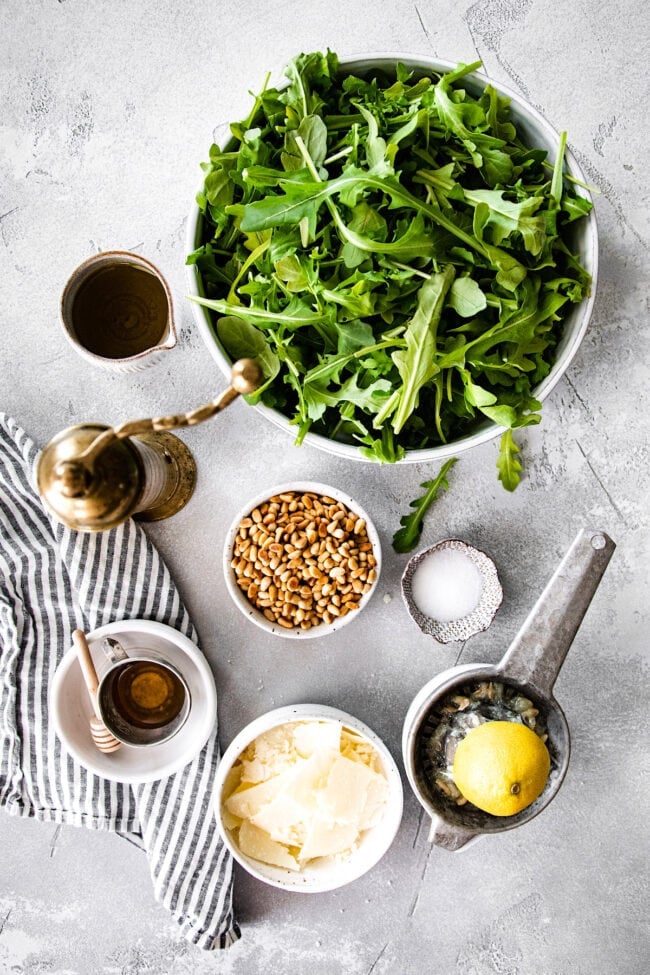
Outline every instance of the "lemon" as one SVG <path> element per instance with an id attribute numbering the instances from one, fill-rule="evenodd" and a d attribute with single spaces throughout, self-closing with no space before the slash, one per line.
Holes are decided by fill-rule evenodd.
<path id="1" fill-rule="evenodd" d="M 511 816 L 526 808 L 542 793 L 550 772 L 550 758 L 548 750 L 538 735 L 527 726 L 516 722 L 493 720 L 480 725 L 470 731 L 457 747 L 453 768 L 454 781 L 463 796 L 478 808 L 496 816 Z"/>

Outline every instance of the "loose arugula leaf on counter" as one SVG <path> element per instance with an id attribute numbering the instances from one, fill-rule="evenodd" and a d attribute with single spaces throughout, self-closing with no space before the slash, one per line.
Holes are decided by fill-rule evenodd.
<path id="1" fill-rule="evenodd" d="M 451 443 L 491 420 L 504 428 L 498 474 L 509 491 L 517 484 L 521 467 L 510 429 L 538 422 L 540 405 L 532 393 L 552 368 L 567 311 L 589 293 L 590 277 L 571 247 L 573 226 L 592 206 L 564 171 L 565 133 L 561 137 L 558 158 L 551 166 L 543 150 L 526 145 L 510 115 L 508 101 L 489 85 L 479 92 L 468 77 L 480 64 L 462 65 L 448 73 L 415 74 L 402 65 L 364 77 L 342 72 L 335 52 L 301 54 L 288 65 L 285 88 L 263 86 L 245 120 L 231 125 L 231 141 L 224 147 L 212 146 L 198 203 L 203 215 L 202 244 L 186 259 L 198 268 L 205 297 L 194 299 L 211 311 L 214 333 L 230 356 L 250 355 L 259 361 L 266 381 L 252 399 L 282 412 L 295 425 L 297 444 L 310 432 L 358 446 L 363 455 L 380 463 L 395 463 L 409 451 Z"/>
<path id="2" fill-rule="evenodd" d="M 509 491 L 514 491 L 520 482 L 520 473 L 522 469 L 522 465 L 516 456 L 520 451 L 514 440 L 512 434 L 512 430 L 508 429 L 503 434 L 500 441 L 500 452 L 497 461 L 497 467 L 499 472 L 498 477 L 505 489 Z"/>
<path id="3" fill-rule="evenodd" d="M 447 473 L 456 462 L 458 458 L 451 458 L 443 466 L 439 473 L 434 479 L 423 482 L 420 486 L 426 489 L 423 496 L 412 501 L 409 506 L 416 510 L 402 517 L 400 521 L 401 527 L 393 536 L 392 544 L 395 551 L 399 553 L 405 553 L 411 551 L 419 541 L 422 532 L 424 516 L 442 488 L 448 489 Z"/>

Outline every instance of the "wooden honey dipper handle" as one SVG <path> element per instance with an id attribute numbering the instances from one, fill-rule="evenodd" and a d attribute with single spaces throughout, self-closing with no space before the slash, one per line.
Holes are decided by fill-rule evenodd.
<path id="1" fill-rule="evenodd" d="M 99 717 L 97 702 L 98 678 L 85 634 L 78 629 L 73 632 L 72 636 L 74 644 L 77 650 L 78 657 L 85 683 L 87 687 L 95 715 Z"/>
<path id="2" fill-rule="evenodd" d="M 96 746 L 100 751 L 109 754 L 121 748 L 121 743 L 104 724 L 99 711 L 97 701 L 98 679 L 86 637 L 82 630 L 74 630 L 72 636 L 85 683 L 88 690 L 94 713 L 89 722 L 92 738 Z"/>

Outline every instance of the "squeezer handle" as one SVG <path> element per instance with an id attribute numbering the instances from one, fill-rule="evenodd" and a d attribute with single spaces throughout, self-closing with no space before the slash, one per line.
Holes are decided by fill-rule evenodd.
<path id="1" fill-rule="evenodd" d="M 616 547 L 612 539 L 603 531 L 583 529 L 579 533 L 546 586 L 503 658 L 498 668 L 501 673 L 524 685 L 529 685 L 545 697 L 550 697 L 559 672 Z"/>

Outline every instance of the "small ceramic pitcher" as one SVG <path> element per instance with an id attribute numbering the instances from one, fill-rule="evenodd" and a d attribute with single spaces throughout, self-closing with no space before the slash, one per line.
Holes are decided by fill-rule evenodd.
<path id="1" fill-rule="evenodd" d="M 171 289 L 161 273 L 147 258 L 125 251 L 108 251 L 93 255 L 76 268 L 65 285 L 60 302 L 60 318 L 67 337 L 79 356 L 101 368 L 120 373 L 140 371 L 156 362 L 164 352 L 174 347 L 177 341 Z M 132 281 L 124 281 L 130 271 Z M 101 288 L 96 284 L 101 277 Z"/>

